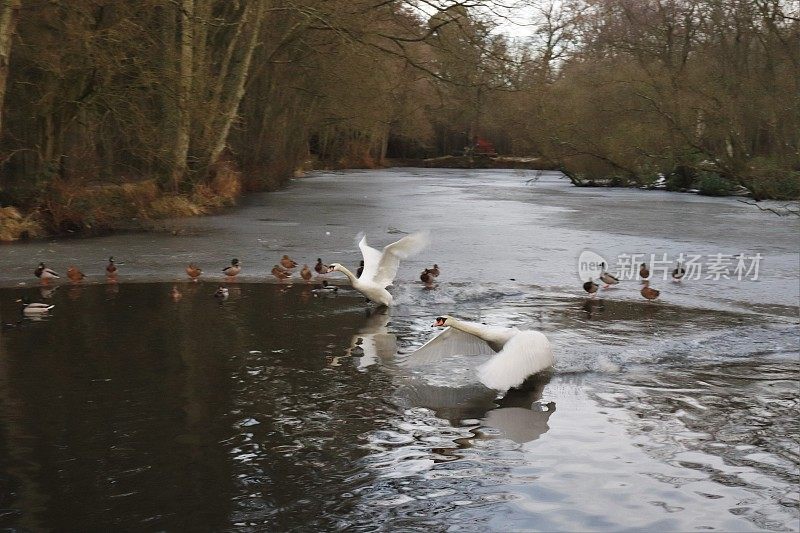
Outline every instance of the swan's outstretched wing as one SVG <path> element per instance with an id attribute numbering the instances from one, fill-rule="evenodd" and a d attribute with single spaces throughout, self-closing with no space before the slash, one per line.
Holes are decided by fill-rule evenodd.
<path id="1" fill-rule="evenodd" d="M 400 261 L 418 253 L 428 246 L 430 239 L 427 231 L 413 233 L 385 247 L 384 248 L 379 261 L 377 271 L 372 279 L 374 283 L 382 287 L 386 287 L 392 284 L 397 273 Z"/>
<path id="2" fill-rule="evenodd" d="M 554 359 L 549 341 L 545 335 L 537 331 L 522 331 L 509 340 L 501 351 L 477 369 L 478 376 L 481 382 L 488 387 L 501 391 L 518 386 L 524 382 L 526 378 L 553 365 Z"/>
<path id="3" fill-rule="evenodd" d="M 358 244 L 363 256 L 364 264 L 364 268 L 360 277 L 361 279 L 368 280 L 372 280 L 375 276 L 378 270 L 381 259 L 381 252 L 369 246 L 367 243 L 365 234 L 363 235 Z"/>
<path id="4" fill-rule="evenodd" d="M 403 363 L 409 366 L 416 366 L 431 363 L 450 356 L 459 355 L 486 355 L 495 353 L 486 342 L 478 337 L 451 327 L 448 327 L 411 354 Z"/>

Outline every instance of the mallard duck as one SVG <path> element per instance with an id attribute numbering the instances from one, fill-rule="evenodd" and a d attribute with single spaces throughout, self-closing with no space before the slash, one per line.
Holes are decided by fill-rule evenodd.
<path id="1" fill-rule="evenodd" d="M 645 280 L 644 285 L 640 291 L 641 295 L 648 300 L 654 300 L 659 297 L 660 291 L 649 287 L 649 280 Z"/>
<path id="2" fill-rule="evenodd" d="M 283 256 L 280 261 L 281 266 L 282 266 L 287 269 L 291 269 L 297 267 L 298 263 L 292 259 L 287 255 L 283 255 Z"/>
<path id="3" fill-rule="evenodd" d="M 231 260 L 231 265 L 221 270 L 225 275 L 230 277 L 234 277 L 240 273 L 241 269 L 240 263 L 238 259 L 235 258 Z"/>
<path id="4" fill-rule="evenodd" d="M 308 283 L 311 279 L 313 275 L 311 270 L 310 269 L 307 264 L 304 264 L 302 269 L 301 270 L 300 274 L 303 280 L 304 279 Z"/>
<path id="5" fill-rule="evenodd" d="M 365 261 L 361 260 L 358 268 L 356 273 L 356 277 L 359 278 L 360 278 L 363 272 L 364 268 L 364 262 Z"/>
<path id="6" fill-rule="evenodd" d="M 51 279 L 59 279 L 60 277 L 56 272 L 51 269 L 47 268 L 44 262 L 40 262 L 37 268 L 35 269 L 34 274 L 37 278 L 39 278 L 45 282 Z"/>
<path id="7" fill-rule="evenodd" d="M 323 263 L 321 259 L 322 258 L 318 258 L 316 264 L 314 268 L 315 272 L 319 275 L 324 275 L 327 271 L 328 266 L 324 264 Z"/>
<path id="8" fill-rule="evenodd" d="M 678 262 L 675 269 L 672 271 L 672 275 L 673 281 L 679 282 L 685 275 L 686 271 L 683 267 L 681 262 Z"/>
<path id="9" fill-rule="evenodd" d="M 327 280 L 323 280 L 321 285 L 315 288 L 311 291 L 315 297 L 329 295 L 335 295 L 338 291 L 338 287 L 331 285 L 329 285 Z"/>
<path id="10" fill-rule="evenodd" d="M 83 273 L 74 266 L 71 266 L 67 271 L 67 277 L 73 282 L 79 282 L 86 277 Z"/>
<path id="11" fill-rule="evenodd" d="M 292 275 L 278 265 L 275 265 L 271 271 L 272 275 L 276 277 L 280 281 L 290 278 Z"/>
<path id="12" fill-rule="evenodd" d="M 440 273 L 440 268 L 439 270 L 438 264 L 434 264 L 432 269 L 429 269 L 429 271 L 434 277 L 438 277 Z"/>
<path id="13" fill-rule="evenodd" d="M 430 269 L 426 269 L 420 274 L 420 279 L 423 283 L 427 285 L 431 285 L 433 282 L 435 277 L 433 273 Z"/>
<path id="14" fill-rule="evenodd" d="M 202 273 L 202 269 L 196 266 L 192 263 L 190 263 L 185 270 L 187 274 L 193 281 L 197 281 L 197 280 Z"/>
<path id="15" fill-rule="evenodd" d="M 650 274 L 650 272 L 648 268 L 646 263 L 641 263 L 640 267 L 639 274 L 640 279 L 644 280 L 649 278 Z"/>
<path id="16" fill-rule="evenodd" d="M 22 304 L 22 313 L 25 315 L 41 315 L 47 313 L 55 306 L 52 304 L 41 303 L 35 302 L 31 302 L 25 297 L 24 297 L 15 301 Z"/>
<path id="17" fill-rule="evenodd" d="M 229 295 L 229 289 L 225 287 L 221 286 L 219 286 L 217 290 L 214 294 L 214 297 L 223 300 L 227 299 Z"/>
<path id="18" fill-rule="evenodd" d="M 529 376 L 551 367 L 555 362 L 550 342 L 544 334 L 538 331 L 513 328 L 490 326 L 474 322 L 463 321 L 447 315 L 435 318 L 434 326 L 447 328 L 414 352 L 405 361 L 405 365 L 416 366 L 432 362 L 454 355 L 493 355 L 490 359 L 477 368 L 478 379 L 487 387 L 502 391 L 519 386 Z"/>
<path id="19" fill-rule="evenodd" d="M 590 279 L 590 280 L 584 283 L 583 285 L 583 289 L 588 293 L 592 295 L 593 298 L 596 293 L 597 293 L 599 286 L 598 284 L 594 282 Z"/>
<path id="20" fill-rule="evenodd" d="M 112 256 L 110 256 L 106 268 L 106 273 L 107 277 L 113 278 L 117 276 L 118 269 Z"/>
<path id="21" fill-rule="evenodd" d="M 359 244 L 365 264 L 362 276 L 358 277 L 341 264 L 335 262 L 329 266 L 329 272 L 338 271 L 347 276 L 353 288 L 370 300 L 381 305 L 389 306 L 393 305 L 393 297 L 385 288 L 392 285 L 397 273 L 401 259 L 405 259 L 419 252 L 429 244 L 429 236 L 427 232 L 416 232 L 384 247 L 382 252 L 368 246 L 365 235 L 359 242 Z"/>
<path id="22" fill-rule="evenodd" d="M 605 271 L 605 264 L 604 261 L 601 265 L 601 273 L 599 279 L 605 284 L 604 288 L 607 288 L 611 286 L 619 283 L 619 279 L 616 277 Z"/>

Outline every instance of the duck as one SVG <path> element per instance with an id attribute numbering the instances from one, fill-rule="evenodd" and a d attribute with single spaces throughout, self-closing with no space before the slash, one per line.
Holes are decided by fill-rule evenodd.
<path id="1" fill-rule="evenodd" d="M 643 280 L 648 279 L 650 276 L 650 272 L 648 268 L 646 263 L 641 263 L 639 273 L 639 277 Z"/>
<path id="2" fill-rule="evenodd" d="M 214 297 L 223 300 L 227 299 L 229 295 L 229 289 L 225 287 L 220 285 L 217 290 L 214 294 Z"/>
<path id="3" fill-rule="evenodd" d="M 680 282 L 685 275 L 686 271 L 683 267 L 681 262 L 678 262 L 675 269 L 671 273 L 674 282 Z"/>
<path id="4" fill-rule="evenodd" d="M 287 269 L 291 269 L 297 267 L 298 263 L 292 259 L 287 255 L 283 255 L 283 256 L 280 261 L 281 266 L 282 266 Z"/>
<path id="5" fill-rule="evenodd" d="M 44 262 L 40 262 L 37 268 L 35 269 L 34 274 L 36 277 L 41 279 L 45 283 L 51 279 L 59 279 L 60 277 L 56 272 L 51 269 L 47 268 Z"/>
<path id="6" fill-rule="evenodd" d="M 386 246 L 380 251 L 369 246 L 364 235 L 358 243 L 363 257 L 364 266 L 361 276 L 357 276 L 341 264 L 335 262 L 329 266 L 328 272 L 340 272 L 347 276 L 353 288 L 370 300 L 380 305 L 389 306 L 393 305 L 393 297 L 385 288 L 391 286 L 397 273 L 401 259 L 405 259 L 419 252 L 429 244 L 429 238 L 428 233 L 423 231 L 414 233 L 406 236 L 397 241 Z"/>
<path id="7" fill-rule="evenodd" d="M 231 260 L 231 265 L 226 267 L 221 270 L 226 276 L 230 277 L 234 277 L 240 273 L 241 269 L 239 259 L 235 258 Z"/>
<path id="8" fill-rule="evenodd" d="M 30 302 L 27 297 L 23 297 L 15 301 L 18 303 L 22 303 L 22 314 L 29 316 L 33 316 L 45 314 L 49 312 L 53 307 L 54 309 L 54 304 L 50 304 L 35 302 Z"/>
<path id="9" fill-rule="evenodd" d="M 584 283 L 583 285 L 583 289 L 588 293 L 594 297 L 598 290 L 599 286 L 598 284 L 594 282 L 591 278 L 590 280 Z"/>
<path id="10" fill-rule="evenodd" d="M 291 274 L 279 266 L 280 265 L 275 265 L 271 271 L 272 275 L 276 277 L 277 279 L 282 281 L 291 277 Z"/>
<path id="11" fill-rule="evenodd" d="M 550 342 L 542 332 L 534 330 L 522 330 L 515 328 L 491 326 L 459 319 L 448 315 L 436 317 L 433 327 L 446 328 L 411 354 L 403 363 L 408 366 L 417 366 L 429 363 L 454 355 L 493 355 L 490 359 L 476 368 L 479 381 L 489 388 L 504 392 L 520 385 L 530 376 L 552 367 L 555 361 Z"/>
<path id="12" fill-rule="evenodd" d="M 649 287 L 649 280 L 645 280 L 644 285 L 640 291 L 641 295 L 645 298 L 650 301 L 654 300 L 659 297 L 660 291 Z"/>
<path id="13" fill-rule="evenodd" d="M 438 277 L 440 273 L 440 268 L 439 270 L 438 264 L 434 264 L 432 269 L 428 269 L 431 274 L 435 277 Z"/>
<path id="14" fill-rule="evenodd" d="M 605 264 L 604 261 L 601 265 L 601 273 L 599 279 L 606 285 L 602 288 L 608 288 L 612 285 L 618 284 L 619 280 L 618 278 L 605 271 Z"/>
<path id="15" fill-rule="evenodd" d="M 362 259 L 359 264 L 359 267 L 357 268 L 356 277 L 360 278 L 363 272 L 364 268 L 364 262 Z"/>
<path id="16" fill-rule="evenodd" d="M 300 274 L 303 280 L 307 281 L 308 283 L 311 279 L 313 275 L 311 270 L 310 269 L 307 264 L 304 264 L 302 269 L 301 270 Z"/>
<path id="17" fill-rule="evenodd" d="M 202 273 L 202 269 L 196 266 L 192 263 L 190 263 L 185 270 L 187 274 L 192 280 L 192 281 L 196 281 L 200 277 Z"/>
<path id="18" fill-rule="evenodd" d="M 74 266 L 70 266 L 67 271 L 67 277 L 73 282 L 80 282 L 87 276 Z"/>
<path id="19" fill-rule="evenodd" d="M 112 278 L 116 278 L 118 269 L 112 256 L 110 256 L 106 268 L 106 273 L 107 277 Z"/>
<path id="20" fill-rule="evenodd" d="M 327 271 L 328 266 L 324 264 L 323 263 L 321 259 L 322 258 L 317 258 L 317 261 L 314 268 L 315 272 L 319 275 L 324 275 Z"/>
<path id="21" fill-rule="evenodd" d="M 335 295 L 338 291 L 338 287 L 329 284 L 327 280 L 323 280 L 321 285 L 315 288 L 310 292 L 316 297 L 330 295 Z"/>
<path id="22" fill-rule="evenodd" d="M 427 287 L 433 284 L 435 277 L 431 269 L 425 269 L 420 275 L 420 279 Z"/>

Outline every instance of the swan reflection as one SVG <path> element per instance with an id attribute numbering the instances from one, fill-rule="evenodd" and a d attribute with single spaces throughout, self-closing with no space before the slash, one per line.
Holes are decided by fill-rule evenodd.
<path id="1" fill-rule="evenodd" d="M 542 391 L 551 378 L 548 374 L 539 374 L 530 378 L 519 388 L 509 390 L 501 399 L 496 399 L 496 392 L 479 384 L 474 384 L 458 387 L 433 386 L 419 379 L 397 391 L 401 400 L 410 406 L 423 407 L 433 410 L 439 418 L 447 419 L 454 426 L 463 425 L 463 420 L 478 419 L 482 420 L 482 427 L 497 430 L 502 438 L 507 438 L 521 444 L 534 441 L 549 430 L 549 419 L 555 410 L 555 402 L 541 403 Z M 490 432 L 483 432 L 480 428 L 474 431 L 476 438 L 495 438 Z"/>
<path id="2" fill-rule="evenodd" d="M 358 369 L 364 369 L 378 362 L 387 362 L 394 358 L 397 351 L 397 337 L 388 331 L 387 325 L 390 317 L 388 308 L 383 307 L 375 309 L 368 310 L 365 322 L 357 334 L 353 335 L 350 346 L 345 354 L 358 359 Z"/>

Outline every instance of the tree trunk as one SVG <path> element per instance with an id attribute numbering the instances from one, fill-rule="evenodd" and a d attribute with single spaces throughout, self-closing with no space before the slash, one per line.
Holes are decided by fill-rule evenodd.
<path id="1" fill-rule="evenodd" d="M 171 179 L 172 187 L 177 191 L 187 171 L 187 158 L 191 137 L 191 113 L 190 106 L 193 83 L 194 9 L 194 0 L 181 0 L 180 15 L 180 42 L 179 73 L 177 97 L 177 107 L 178 113 L 177 128 L 174 149 L 174 160 Z"/>
<path id="2" fill-rule="evenodd" d="M 241 62 L 237 65 L 239 69 L 232 72 L 234 81 L 231 91 L 231 97 L 222 106 L 222 115 L 223 121 L 211 146 L 208 161 L 208 171 L 216 164 L 226 145 L 230 129 L 236 117 L 239 105 L 244 95 L 251 62 L 257 44 L 261 26 L 265 13 L 264 2 L 258 2 L 254 10 L 250 12 L 248 17 L 253 21 L 249 40 Z M 217 83 L 224 83 L 225 80 L 220 79 Z"/>
<path id="3" fill-rule="evenodd" d="M 15 30 L 19 12 L 21 0 L 2 0 L 0 3 L 0 135 L 2 135 L 3 104 L 5 95 L 9 70 L 9 62 L 11 50 L 13 42 L 12 38 Z"/>

